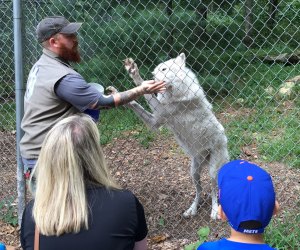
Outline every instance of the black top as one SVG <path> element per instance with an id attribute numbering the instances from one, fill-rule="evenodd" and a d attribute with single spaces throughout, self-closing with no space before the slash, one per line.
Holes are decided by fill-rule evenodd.
<path id="1" fill-rule="evenodd" d="M 40 250 L 86 250 L 132 250 L 136 241 L 144 240 L 148 232 L 143 207 L 138 200 L 130 191 L 124 190 L 111 190 L 109 191 L 103 188 L 88 189 L 88 202 L 90 207 L 89 226 L 89 230 L 82 230 L 76 234 L 65 234 L 58 237 L 54 236 L 46 236 L 40 235 Z M 23 215 L 20 238 L 23 250 L 34 250 L 34 236 L 35 224 L 32 217 L 33 200 L 26 207 Z"/>

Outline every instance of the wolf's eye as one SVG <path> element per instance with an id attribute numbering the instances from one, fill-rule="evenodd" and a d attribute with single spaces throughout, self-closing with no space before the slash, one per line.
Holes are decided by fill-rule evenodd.
<path id="1" fill-rule="evenodd" d="M 164 71 L 168 68 L 162 68 L 161 71 Z"/>

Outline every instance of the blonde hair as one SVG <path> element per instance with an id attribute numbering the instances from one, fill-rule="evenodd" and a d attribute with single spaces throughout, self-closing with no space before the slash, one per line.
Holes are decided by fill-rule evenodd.
<path id="1" fill-rule="evenodd" d="M 88 206 L 86 192 L 87 185 L 93 185 L 102 186 L 106 188 L 119 188 L 112 178 L 108 170 L 100 144 L 100 136 L 96 125 L 90 117 L 86 115 L 75 115 L 64 119 L 57 123 L 48 133 L 45 139 L 36 165 L 33 174 L 36 178 L 36 189 L 35 200 L 33 208 L 33 216 L 38 228 L 43 235 L 60 235 L 64 233 L 76 233 L 83 229 L 88 229 Z"/>

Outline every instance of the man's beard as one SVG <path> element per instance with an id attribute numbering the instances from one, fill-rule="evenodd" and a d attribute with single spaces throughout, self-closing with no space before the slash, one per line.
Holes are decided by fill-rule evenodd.
<path id="1" fill-rule="evenodd" d="M 61 46 L 59 52 L 59 56 L 65 60 L 69 62 L 74 62 L 79 63 L 81 61 L 80 54 L 78 50 L 78 46 L 76 43 L 72 49 L 67 48 L 64 44 L 61 44 Z"/>

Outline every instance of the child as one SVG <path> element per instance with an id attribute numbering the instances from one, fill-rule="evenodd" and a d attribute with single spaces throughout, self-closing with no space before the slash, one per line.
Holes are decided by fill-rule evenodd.
<path id="1" fill-rule="evenodd" d="M 224 239 L 214 242 L 206 242 L 199 246 L 197 250 L 211 250 L 215 249 L 222 250 L 239 250 L 243 249 L 250 250 L 271 250 L 272 248 L 264 242 L 263 235 L 264 230 L 268 225 L 273 215 L 278 212 L 279 206 L 275 198 L 275 193 L 271 177 L 266 171 L 253 163 L 242 160 L 234 160 L 224 165 L 220 170 L 218 176 L 219 198 L 220 203 L 218 212 L 219 216 L 223 221 L 227 220 L 231 228 L 231 233 L 229 239 Z"/>

